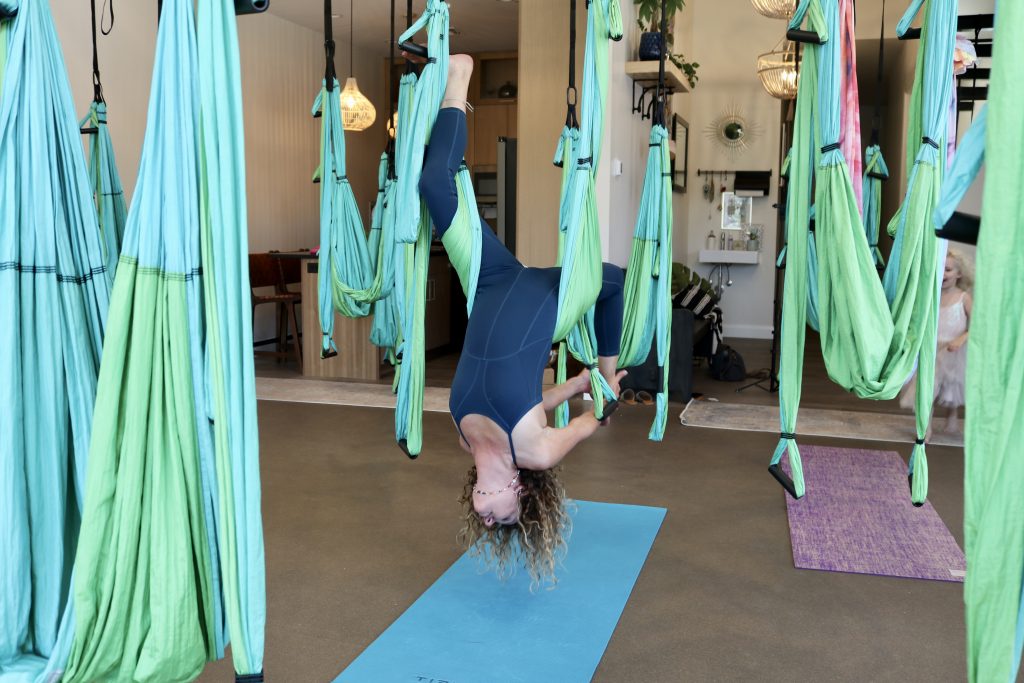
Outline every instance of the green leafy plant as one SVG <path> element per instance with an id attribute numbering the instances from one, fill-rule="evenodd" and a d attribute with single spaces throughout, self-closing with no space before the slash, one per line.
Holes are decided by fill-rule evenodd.
<path id="1" fill-rule="evenodd" d="M 667 58 L 684 73 L 691 89 L 695 87 L 699 79 L 697 70 L 700 65 L 696 62 L 688 62 L 683 54 L 671 52 L 674 37 L 671 29 L 675 13 L 685 8 L 685 0 L 666 0 L 666 20 L 669 30 L 665 40 L 668 50 Z M 632 0 L 638 8 L 637 25 L 643 32 L 656 32 L 660 31 L 661 13 L 661 0 Z"/>

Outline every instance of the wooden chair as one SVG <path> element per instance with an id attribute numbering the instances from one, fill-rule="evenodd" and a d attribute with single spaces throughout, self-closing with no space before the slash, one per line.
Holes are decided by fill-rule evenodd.
<path id="1" fill-rule="evenodd" d="M 290 291 L 287 286 L 289 282 L 285 275 L 285 259 L 276 258 L 268 253 L 249 254 L 249 271 L 252 300 L 253 318 L 257 306 L 263 304 L 275 304 L 277 338 L 275 351 L 253 351 L 258 355 L 265 355 L 286 358 L 292 353 L 302 369 L 301 344 L 296 310 L 296 306 L 301 304 L 301 293 Z M 257 289 L 273 288 L 273 293 L 256 294 Z M 292 351 L 287 351 L 289 328 L 292 336 Z M 270 342 L 256 342 L 253 346 L 260 346 Z M 297 259 L 294 265 L 297 272 L 299 264 Z"/>

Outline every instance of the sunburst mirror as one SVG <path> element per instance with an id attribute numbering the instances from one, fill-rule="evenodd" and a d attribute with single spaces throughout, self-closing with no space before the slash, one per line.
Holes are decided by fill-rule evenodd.
<path id="1" fill-rule="evenodd" d="M 716 141 L 728 150 L 733 156 L 737 156 L 746 151 L 753 142 L 760 134 L 760 126 L 748 120 L 737 105 L 731 105 L 719 116 L 705 127 L 705 135 L 709 138 Z"/>

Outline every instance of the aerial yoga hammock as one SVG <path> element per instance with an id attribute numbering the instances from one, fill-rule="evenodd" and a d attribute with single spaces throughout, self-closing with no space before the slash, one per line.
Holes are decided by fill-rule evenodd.
<path id="1" fill-rule="evenodd" d="M 63 667 L 72 634 L 74 613 L 67 595 L 85 490 L 86 464 L 93 423 L 93 408 L 110 293 L 110 283 L 63 58 L 47 0 L 0 0 L 0 287 L 5 294 L 0 301 L 0 328 L 5 334 L 0 351 L 0 511 L 0 681 L 39 681 Z"/>
<path id="2" fill-rule="evenodd" d="M 93 73 L 94 97 L 88 112 L 80 122 L 82 133 L 88 135 L 89 145 L 89 176 L 95 202 L 108 270 L 112 278 L 115 273 L 125 226 L 127 210 L 120 177 L 117 169 L 113 146 L 107 123 L 107 106 L 103 93 L 99 67 L 97 36 L 97 22 L 95 0 L 90 0 L 92 21 Z M 110 28 L 101 28 L 103 35 L 108 35 L 113 26 L 112 8 Z"/>
<path id="3" fill-rule="evenodd" d="M 619 363 L 620 367 L 631 367 L 644 363 L 654 343 L 656 347 L 660 390 L 656 395 L 656 415 L 649 433 L 650 440 L 661 441 L 666 427 L 668 407 L 668 374 L 666 363 L 670 352 L 672 308 L 671 298 L 672 246 L 672 172 L 666 124 L 666 106 L 669 94 L 665 86 L 665 55 L 663 50 L 659 65 L 659 77 L 648 147 L 648 157 L 632 248 L 626 275 L 623 329 Z M 661 19 L 662 46 L 667 34 L 666 1 L 662 0 Z"/>
<path id="4" fill-rule="evenodd" d="M 196 11 L 191 0 L 164 0 L 160 18 L 148 118 L 138 181 L 130 210 L 112 298 L 99 383 L 72 593 L 74 639 L 62 680 L 66 682 L 191 680 L 230 643 L 237 681 L 261 681 L 265 614 L 264 571 L 247 258 L 247 234 L 240 82 L 234 3 L 229 0 L 200 0 Z"/>
<path id="5" fill-rule="evenodd" d="M 944 140 L 952 85 L 952 57 L 956 20 L 956 0 L 914 0 L 897 28 L 902 36 L 925 3 L 922 37 L 917 63 L 908 136 L 908 156 L 912 170 L 904 202 L 893 221 L 897 242 L 886 271 L 896 285 L 889 298 L 879 282 L 839 139 L 839 44 L 830 38 L 839 34 L 838 0 L 802 0 L 791 22 L 791 35 L 808 34 L 797 30 L 806 17 L 810 22 L 814 44 L 804 51 L 790 174 L 792 195 L 787 203 L 788 262 L 783 306 L 780 411 L 782 434 L 768 469 L 794 498 L 802 497 L 805 488 L 795 434 L 801 382 L 808 280 L 806 237 L 810 210 L 810 173 L 814 173 L 819 309 L 822 350 L 831 379 L 863 398 L 886 399 L 894 397 L 917 364 L 917 440 L 912 451 L 909 477 L 913 503 L 922 505 L 927 495 L 927 467 L 924 439 L 931 413 L 941 249 L 930 222 L 945 164 L 945 155 L 938 154 Z M 790 475 L 781 470 L 780 460 L 788 452 Z"/>
<path id="6" fill-rule="evenodd" d="M 996 7 L 989 101 L 964 137 L 944 186 L 942 202 L 935 212 L 935 228 L 944 227 L 984 162 L 987 166 L 980 231 L 977 240 L 977 275 L 968 348 L 966 396 L 970 407 L 965 426 L 965 482 L 964 541 L 969 570 L 965 582 L 968 680 L 972 683 L 1017 681 L 1024 641 L 1024 499 L 1021 495 L 1024 467 L 1021 449 L 1024 433 L 1024 327 L 1018 312 L 1024 308 L 1024 280 L 1019 276 L 1024 249 L 1024 197 L 1020 191 L 1024 178 L 1024 99 L 1019 86 L 1024 75 L 1024 4 L 1002 1 Z"/>

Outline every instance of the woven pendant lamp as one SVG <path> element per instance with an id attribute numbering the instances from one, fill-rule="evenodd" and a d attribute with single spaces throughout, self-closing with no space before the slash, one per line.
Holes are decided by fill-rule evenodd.
<path id="1" fill-rule="evenodd" d="M 363 95 L 359 89 L 354 73 L 354 48 L 353 37 L 354 29 L 353 1 L 350 0 L 350 74 L 340 95 L 341 111 L 344 131 L 362 131 L 370 127 L 376 119 L 376 110 L 370 100 Z"/>
<path id="2" fill-rule="evenodd" d="M 763 86 L 768 93 L 776 98 L 784 100 L 794 99 L 797 93 L 798 77 L 798 62 L 796 44 L 790 41 L 784 41 L 781 45 L 776 47 L 773 51 L 760 55 L 757 60 L 757 72 Z"/>
<path id="3" fill-rule="evenodd" d="M 765 16 L 771 18 L 787 20 L 791 18 L 795 10 L 796 4 L 796 0 L 751 0 L 751 3 L 756 11 Z"/>

